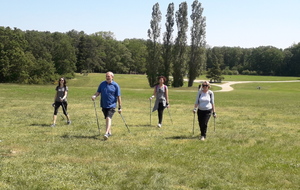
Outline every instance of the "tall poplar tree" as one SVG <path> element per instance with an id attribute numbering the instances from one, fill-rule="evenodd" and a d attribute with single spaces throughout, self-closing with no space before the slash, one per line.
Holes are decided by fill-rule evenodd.
<path id="1" fill-rule="evenodd" d="M 171 72 L 172 54 L 172 47 L 173 43 L 172 34 L 174 30 L 173 28 L 174 24 L 174 3 L 170 3 L 167 10 L 166 18 L 166 22 L 165 24 L 166 28 L 166 32 L 164 33 L 163 44 L 163 56 L 162 54 L 163 62 L 162 75 L 166 77 L 167 81 L 166 80 L 166 84 L 169 84 L 169 76 Z"/>
<path id="2" fill-rule="evenodd" d="M 190 17 L 192 21 L 191 34 L 191 47 L 190 58 L 188 64 L 189 69 L 188 70 L 188 76 L 189 80 L 188 85 L 189 87 L 193 86 L 193 82 L 196 78 L 196 77 L 200 75 L 201 71 L 205 70 L 205 48 L 206 40 L 205 42 L 206 29 L 205 31 L 206 23 L 206 17 L 203 17 L 203 10 L 205 10 L 201 7 L 201 3 L 196 0 L 195 0 L 192 5 L 192 12 Z"/>
<path id="3" fill-rule="evenodd" d="M 146 72 L 148 80 L 150 87 L 154 86 L 157 82 L 158 68 L 160 64 L 160 48 L 159 41 L 160 33 L 161 27 L 160 29 L 161 16 L 161 12 L 159 8 L 159 4 L 157 3 L 153 6 L 152 11 L 152 19 L 150 22 L 150 29 L 148 29 L 148 35 L 149 39 L 147 41 L 147 46 L 148 54 L 146 68 Z"/>
<path id="4" fill-rule="evenodd" d="M 173 77 L 173 81 L 172 86 L 175 87 L 179 87 L 183 86 L 183 79 L 186 72 L 186 64 L 187 36 L 186 34 L 188 26 L 187 11 L 187 4 L 188 3 L 184 2 L 179 5 L 179 9 L 176 13 L 176 21 L 178 30 L 177 37 L 175 41 L 175 43 L 173 53 L 174 58 L 173 71 L 172 73 Z"/>
<path id="5" fill-rule="evenodd" d="M 56 32 L 52 34 L 53 43 L 52 52 L 52 59 L 54 63 L 56 70 L 56 72 L 60 75 L 66 75 L 64 76 L 70 75 L 67 77 L 73 76 L 76 70 L 76 60 L 75 47 L 72 46 L 72 42 L 70 37 L 62 33 Z"/>

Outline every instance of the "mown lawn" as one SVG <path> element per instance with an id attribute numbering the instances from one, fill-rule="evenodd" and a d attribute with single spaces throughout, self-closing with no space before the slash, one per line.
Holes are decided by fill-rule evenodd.
<path id="1" fill-rule="evenodd" d="M 132 133 L 128 132 L 121 117 L 115 113 L 113 120 L 113 135 L 108 141 L 103 141 L 104 121 L 100 108 L 97 108 L 101 131 L 101 137 L 98 132 L 94 107 L 91 97 L 97 89 L 98 84 L 105 79 L 105 74 L 90 74 L 84 77 L 78 74 L 75 79 L 68 81 L 69 91 L 69 113 L 73 122 L 69 127 L 60 115 L 56 127 L 51 128 L 53 110 L 52 105 L 56 85 L 32 85 L 0 84 L 0 170 L 0 189 L 146 189 L 242 189 L 279 189 L 299 189 L 300 163 L 299 121 L 300 93 L 299 83 L 261 83 L 261 90 L 257 90 L 257 83 L 234 84 L 235 91 L 215 93 L 217 115 L 216 126 L 212 118 L 208 131 L 207 141 L 203 142 L 198 139 L 199 131 L 197 120 L 194 124 L 195 134 L 193 136 L 193 106 L 196 95 L 198 82 L 192 87 L 170 88 L 170 115 L 165 110 L 163 128 L 157 128 L 157 112 L 152 113 L 150 127 L 150 103 L 148 99 L 153 91 L 148 85 L 146 75 L 115 75 L 115 80 L 121 86 L 123 105 L 122 114 Z M 260 81 L 297 80 L 297 77 L 275 77 L 243 76 L 231 80 Z M 212 91 L 221 89 L 218 87 L 212 87 Z"/>

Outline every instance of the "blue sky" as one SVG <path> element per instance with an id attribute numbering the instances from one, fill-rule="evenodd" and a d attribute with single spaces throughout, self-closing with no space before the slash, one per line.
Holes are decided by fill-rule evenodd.
<path id="1" fill-rule="evenodd" d="M 0 0 L 0 26 L 30 30 L 57 32 L 67 32 L 73 29 L 90 34 L 101 31 L 110 31 L 114 33 L 117 40 L 123 40 L 126 38 L 140 38 L 147 39 L 147 31 L 150 27 L 152 8 L 155 3 L 159 3 L 162 14 L 161 31 L 165 32 L 165 17 L 167 10 L 168 4 L 174 2 L 176 12 L 180 4 L 183 0 L 108 0 L 18 0 Z M 204 0 L 200 1 L 204 10 L 203 15 L 207 18 L 206 35 L 207 44 L 213 47 L 218 46 L 240 47 L 247 48 L 262 46 L 274 46 L 278 48 L 287 48 L 292 45 L 300 42 L 300 0 Z M 191 12 L 191 5 L 194 0 L 187 0 L 188 8 L 188 16 Z M 174 30 L 173 37 L 176 37 L 176 24 Z M 190 30 L 186 35 L 190 36 Z"/>

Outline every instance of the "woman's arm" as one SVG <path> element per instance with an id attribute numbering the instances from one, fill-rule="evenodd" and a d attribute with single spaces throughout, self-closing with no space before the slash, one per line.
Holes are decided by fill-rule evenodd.
<path id="1" fill-rule="evenodd" d="M 66 92 L 65 90 L 64 95 L 61 99 L 62 102 L 65 98 L 66 99 L 68 92 L 67 90 Z"/>
<path id="2" fill-rule="evenodd" d="M 149 98 L 150 100 L 154 98 L 156 94 L 156 87 L 155 85 L 153 95 Z"/>
<path id="3" fill-rule="evenodd" d="M 166 87 L 166 101 L 169 105 L 169 98 L 168 91 L 168 87 Z"/>

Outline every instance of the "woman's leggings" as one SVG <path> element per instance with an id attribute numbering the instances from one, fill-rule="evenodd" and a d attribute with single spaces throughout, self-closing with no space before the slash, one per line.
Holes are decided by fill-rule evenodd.
<path id="1" fill-rule="evenodd" d="M 210 119 L 211 115 L 211 110 L 199 110 L 199 108 L 197 112 L 198 118 L 198 119 L 201 135 L 202 136 L 206 137 L 207 128 L 209 119 Z"/>
<path id="2" fill-rule="evenodd" d="M 54 110 L 54 115 L 57 115 L 59 107 L 62 106 L 62 108 L 64 115 L 68 116 L 66 115 L 68 114 L 67 111 L 67 106 L 68 106 L 67 102 L 57 102 L 56 100 Z"/>
<path id="3" fill-rule="evenodd" d="M 162 124 L 163 116 L 163 112 L 165 108 L 163 105 L 163 103 L 159 103 L 158 106 L 158 118 L 159 122 L 157 123 Z"/>

